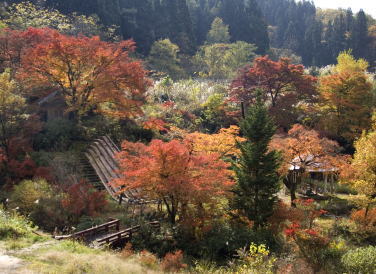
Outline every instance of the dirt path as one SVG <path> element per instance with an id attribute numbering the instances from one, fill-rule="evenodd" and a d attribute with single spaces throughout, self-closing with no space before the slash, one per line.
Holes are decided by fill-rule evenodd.
<path id="1" fill-rule="evenodd" d="M 50 241 L 39 243 L 37 243 L 31 246 L 18 250 L 7 251 L 3 249 L 0 248 L 0 273 L 3 274 L 32 274 L 33 272 L 24 269 L 25 265 L 28 263 L 21 259 L 16 257 L 18 255 L 22 255 L 33 252 L 35 250 L 51 245 L 56 243 L 55 239 L 54 241 Z"/>
<path id="2" fill-rule="evenodd" d="M 18 258 L 11 256 L 6 255 L 1 249 L 0 252 L 0 273 L 8 274 L 19 273 L 28 273 L 21 270 L 20 270 L 25 264 L 25 262 Z"/>

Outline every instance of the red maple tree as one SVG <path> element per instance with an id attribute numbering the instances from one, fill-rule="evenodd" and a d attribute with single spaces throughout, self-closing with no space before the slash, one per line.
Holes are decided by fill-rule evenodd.
<path id="1" fill-rule="evenodd" d="M 118 187 L 123 187 L 122 191 L 137 190 L 140 197 L 146 197 L 161 200 L 166 207 L 171 223 L 175 224 L 178 215 L 181 222 L 187 215 L 191 215 L 189 211 L 194 211 L 197 213 L 191 213 L 197 217 L 204 216 L 204 204 L 216 204 L 216 199 L 228 194 L 227 192 L 233 183 L 230 178 L 231 172 L 227 169 L 230 165 L 219 159 L 219 155 L 215 153 L 210 154 L 201 152 L 200 153 L 194 152 L 193 146 L 190 142 L 185 140 L 181 141 L 175 140 L 168 142 L 163 142 L 160 140 L 154 140 L 148 145 L 124 141 L 122 145 L 122 151 L 117 155 L 120 165 L 119 173 L 121 178 L 114 181 L 113 184 Z"/>
<path id="2" fill-rule="evenodd" d="M 239 103 L 243 103 L 247 106 L 255 101 L 257 90 L 262 90 L 264 99 L 266 103 L 270 104 L 270 112 L 274 117 L 278 125 L 288 128 L 297 116 L 296 111 L 296 104 L 299 102 L 311 102 L 314 98 L 316 91 L 315 86 L 316 78 L 305 74 L 303 65 L 299 65 L 291 64 L 289 58 L 281 58 L 278 62 L 270 60 L 268 56 L 264 56 L 255 59 L 253 66 L 247 67 L 240 71 L 238 76 L 232 83 L 230 89 L 230 100 Z"/>
<path id="3" fill-rule="evenodd" d="M 43 30 L 49 36 L 25 50 L 20 61 L 22 65 L 17 75 L 26 87 L 33 89 L 43 87 L 49 87 L 58 90 L 65 99 L 70 111 L 74 113 L 79 117 L 91 110 L 98 110 L 104 113 L 122 117 L 132 117 L 141 113 L 141 106 L 144 101 L 144 94 L 150 81 L 146 78 L 146 72 L 143 68 L 141 62 L 130 57 L 130 53 L 135 50 L 135 43 L 130 40 L 114 43 L 101 41 L 99 37 L 88 37 L 82 36 L 76 37 L 64 35 L 54 30 Z M 28 29 L 22 36 L 33 37 L 36 31 L 35 29 Z"/>

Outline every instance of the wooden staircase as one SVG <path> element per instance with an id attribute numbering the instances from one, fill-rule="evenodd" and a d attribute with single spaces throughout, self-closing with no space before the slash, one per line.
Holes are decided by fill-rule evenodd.
<path id="1" fill-rule="evenodd" d="M 123 201 L 130 204 L 138 204 L 155 203 L 155 201 L 147 201 L 138 197 L 136 190 L 127 191 L 121 193 L 121 189 L 113 186 L 109 183 L 113 180 L 119 178 L 119 176 L 116 171 L 119 169 L 119 165 L 117 161 L 115 156 L 120 150 L 108 136 L 104 136 L 94 141 L 85 154 L 87 160 L 91 167 L 91 168 L 86 166 L 87 177 L 89 177 L 91 182 L 93 182 L 93 185 L 98 184 L 98 178 L 102 185 L 107 191 L 112 198 L 120 202 Z M 92 174 L 94 170 L 95 174 Z"/>

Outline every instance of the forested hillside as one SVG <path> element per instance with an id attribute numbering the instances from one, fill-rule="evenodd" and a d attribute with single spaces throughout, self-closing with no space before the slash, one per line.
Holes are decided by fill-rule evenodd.
<path id="1" fill-rule="evenodd" d="M 334 63 L 339 53 L 344 50 L 353 49 L 353 54 L 358 58 L 365 58 L 371 62 L 375 60 L 375 54 L 376 50 L 375 45 L 375 22 L 362 11 L 354 15 L 351 9 L 345 10 L 339 10 L 335 12 L 317 9 L 313 3 L 309 1 L 269 0 L 256 0 L 270 26 L 269 31 L 271 39 L 271 47 L 291 49 L 298 55 L 301 56 L 305 65 L 313 65 L 320 66 Z"/>
<path id="2" fill-rule="evenodd" d="M 158 40 L 168 38 L 174 43 L 178 45 L 182 53 L 193 54 L 197 48 L 205 43 L 207 34 L 215 17 L 222 18 L 225 24 L 229 26 L 231 42 L 241 41 L 256 44 L 258 54 L 266 54 L 269 48 L 288 49 L 301 58 L 304 65 L 309 66 L 322 66 L 335 63 L 336 58 L 342 50 L 352 49 L 355 57 L 367 59 L 373 67 L 376 56 L 376 30 L 375 21 L 362 11 L 356 14 L 350 10 L 320 10 L 315 7 L 314 2 L 308 1 L 273 0 L 98 0 L 86 1 L 64 0 L 34 0 L 33 2 L 46 7 L 55 8 L 66 14 L 76 12 L 88 15 L 97 14 L 104 25 L 119 25 L 119 33 L 125 39 L 132 38 L 137 42 L 139 53 L 148 54 L 153 43 Z M 22 2 L 17 0 L 8 2 Z"/>
<path id="3" fill-rule="evenodd" d="M 34 1 L 46 6 L 55 8 L 65 13 L 77 12 L 89 15 L 94 13 L 98 15 L 104 24 L 120 26 L 120 31 L 124 38 L 132 38 L 137 42 L 139 50 L 143 53 L 148 53 L 153 42 L 159 39 L 168 38 L 179 46 L 184 53 L 193 53 L 196 47 L 204 42 L 207 33 L 213 20 L 217 16 L 223 18 L 224 22 L 230 26 L 230 33 L 234 42 L 239 40 L 254 43 L 258 46 L 258 53 L 265 53 L 269 45 L 266 26 L 254 0 L 245 1 L 241 0 L 131 0 L 104 0 L 86 1 L 64 0 L 48 0 L 44 1 Z M 20 1 L 8 1 L 12 2 L 22 2 Z"/>

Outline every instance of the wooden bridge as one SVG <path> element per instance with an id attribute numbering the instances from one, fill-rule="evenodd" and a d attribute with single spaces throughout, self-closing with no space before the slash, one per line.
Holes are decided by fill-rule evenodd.
<path id="1" fill-rule="evenodd" d="M 84 230 L 69 235 L 59 236 L 53 236 L 57 240 L 64 240 L 69 239 L 80 240 L 94 247 L 100 247 L 104 245 L 112 245 L 124 241 L 129 241 L 135 233 L 139 232 L 141 226 L 137 225 L 126 229 L 120 230 L 120 220 L 115 219 L 106 223 Z M 146 223 L 154 229 L 159 229 L 161 224 L 157 221 Z"/>

